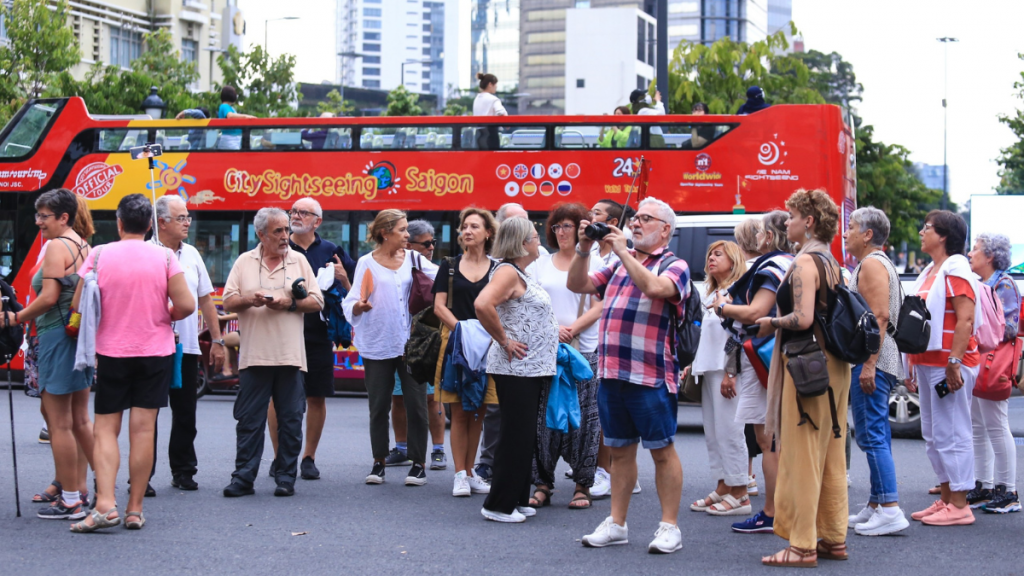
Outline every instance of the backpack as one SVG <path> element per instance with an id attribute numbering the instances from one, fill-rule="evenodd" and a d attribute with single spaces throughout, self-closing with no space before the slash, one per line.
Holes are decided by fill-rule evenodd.
<path id="1" fill-rule="evenodd" d="M 815 317 L 824 335 L 826 349 L 838 358 L 851 364 L 861 364 L 880 351 L 881 337 L 878 322 L 863 296 L 852 291 L 841 281 L 831 288 L 827 284 L 823 261 L 824 255 L 819 253 L 813 254 L 819 277 L 818 302 L 823 305 L 816 308 Z"/>
<path id="2" fill-rule="evenodd" d="M 327 322 L 328 338 L 337 346 L 344 348 L 350 347 L 352 343 L 352 327 L 345 316 L 342 306 L 342 302 L 349 292 L 336 283 L 329 290 L 323 291 L 324 305 L 323 315 Z"/>
<path id="3" fill-rule="evenodd" d="M 975 336 L 979 351 L 984 354 L 995 350 L 1002 342 L 1005 331 L 1005 318 L 1001 302 L 989 285 L 979 282 L 982 314 L 984 319 L 983 325 L 979 327 Z"/>
<path id="4" fill-rule="evenodd" d="M 410 335 L 406 343 L 404 357 L 407 371 L 417 383 L 433 382 L 436 374 L 438 359 L 442 352 L 441 347 L 441 322 L 434 312 L 432 303 L 414 315 L 411 322 Z M 452 306 L 453 287 L 455 268 L 455 258 L 447 257 L 449 275 L 448 292 L 448 306 Z"/>
<path id="5" fill-rule="evenodd" d="M 916 295 L 905 295 L 902 301 L 896 323 L 890 322 L 887 327 L 887 332 L 893 339 L 901 353 L 908 354 L 919 354 L 927 351 L 931 329 L 930 322 L 931 316 L 924 299 Z"/>
<path id="6" fill-rule="evenodd" d="M 681 369 L 692 364 L 699 345 L 703 315 L 703 306 L 697 289 L 691 279 L 688 288 L 688 295 L 677 305 L 669 306 L 670 324 L 673 330 L 675 338 L 675 357 Z M 658 273 L 659 277 L 672 263 L 681 259 L 669 253 L 659 265 Z"/>
<path id="7" fill-rule="evenodd" d="M 24 340 L 24 327 L 20 324 L 7 324 L 4 322 L 0 324 L 0 364 L 8 364 L 17 355 Z M 24 308 L 17 299 L 16 293 L 12 287 L 0 279 L 0 296 L 2 296 L 2 304 L 0 304 L 0 311 L 7 312 L 19 312 Z"/>

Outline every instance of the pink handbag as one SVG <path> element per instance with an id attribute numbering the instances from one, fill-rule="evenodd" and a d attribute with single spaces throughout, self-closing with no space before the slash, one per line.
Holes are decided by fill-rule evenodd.
<path id="1" fill-rule="evenodd" d="M 1012 340 L 1001 344 L 994 350 L 982 355 L 982 362 L 973 392 L 973 396 L 992 401 L 1008 400 L 1014 384 L 1024 342 L 1019 337 Z"/>
<path id="2" fill-rule="evenodd" d="M 984 317 L 984 323 L 977 331 L 975 335 L 979 350 L 983 354 L 996 350 L 1002 342 L 1005 330 L 1005 318 L 1001 302 L 991 287 L 986 284 L 979 282 L 982 313 Z"/>

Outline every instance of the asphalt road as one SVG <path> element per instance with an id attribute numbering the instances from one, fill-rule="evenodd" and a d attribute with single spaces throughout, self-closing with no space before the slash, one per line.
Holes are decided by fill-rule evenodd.
<path id="1" fill-rule="evenodd" d="M 484 497 L 451 498 L 452 471 L 430 471 L 426 487 L 404 487 L 405 469 L 390 468 L 384 486 L 362 484 L 371 464 L 365 398 L 335 398 L 328 401 L 328 421 L 317 459 L 323 480 L 298 482 L 293 498 L 273 498 L 273 483 L 262 468 L 256 496 L 226 500 L 221 494 L 233 468 L 234 437 L 231 396 L 209 396 L 199 401 L 199 492 L 182 492 L 171 488 L 165 455 L 170 413 L 161 413 L 161 464 L 153 483 L 159 496 L 145 501 L 146 527 L 138 533 L 118 527 L 94 534 L 70 535 L 67 522 L 38 520 L 29 499 L 52 479 L 50 448 L 35 441 L 41 424 L 37 401 L 15 391 L 14 404 L 23 518 L 15 518 L 9 423 L 4 405 L 0 429 L 0 575 L 105 574 L 440 574 L 613 575 L 682 573 L 717 574 L 779 573 L 760 565 L 759 558 L 785 547 L 783 540 L 769 535 L 741 535 L 728 531 L 732 520 L 689 511 L 688 504 L 712 488 L 703 436 L 692 426 L 700 421 L 699 408 L 682 407 L 676 445 L 684 466 L 685 482 L 680 522 L 685 548 L 670 556 L 651 556 L 645 551 L 660 518 L 651 461 L 646 454 L 640 460 L 641 495 L 635 496 L 629 519 L 631 545 L 597 550 L 583 548 L 578 541 L 608 514 L 608 500 L 598 501 L 589 512 L 565 509 L 573 488 L 568 480 L 560 481 L 551 506 L 521 525 L 487 523 L 478 513 Z M 879 538 L 849 536 L 851 559 L 847 562 L 820 562 L 820 571 L 832 574 L 888 573 L 1024 574 L 1017 550 L 1024 530 L 1024 514 L 1001 516 L 979 514 L 975 526 L 960 528 L 928 528 L 915 522 L 902 536 Z M 894 441 L 901 501 L 908 512 L 926 507 L 932 499 L 924 492 L 935 480 L 919 440 Z M 866 501 L 868 490 L 866 458 L 855 447 L 850 494 L 852 506 Z M 123 433 L 118 499 L 125 504 L 127 434 Z M 1022 425 L 1024 399 L 1013 398 L 1015 424 Z"/>

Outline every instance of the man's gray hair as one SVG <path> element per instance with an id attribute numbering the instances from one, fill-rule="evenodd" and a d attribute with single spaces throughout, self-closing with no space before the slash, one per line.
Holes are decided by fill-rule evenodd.
<path id="1" fill-rule="evenodd" d="M 654 208 L 655 216 L 660 219 L 669 224 L 672 230 L 674 231 L 676 227 L 676 214 L 668 204 L 660 200 L 653 197 L 647 197 L 638 204 L 638 209 L 646 205 L 651 204 Z"/>
<path id="2" fill-rule="evenodd" d="M 890 234 L 890 222 L 884 211 L 874 207 L 863 207 L 855 210 L 850 216 L 850 220 L 851 224 L 856 223 L 860 231 L 864 233 L 870 230 L 873 234 L 870 242 L 873 247 L 879 248 L 883 248 Z"/>
<path id="3" fill-rule="evenodd" d="M 425 220 L 419 219 L 408 222 L 407 232 L 411 241 L 421 235 L 426 234 L 435 235 L 435 230 L 432 224 Z"/>
<path id="4" fill-rule="evenodd" d="M 507 215 L 509 207 L 514 206 L 525 209 L 520 204 L 516 203 L 506 203 L 499 207 L 495 214 L 495 219 L 499 225 L 507 219 L 509 215 Z"/>
<path id="5" fill-rule="evenodd" d="M 171 220 L 170 211 L 170 205 L 175 202 L 180 202 L 185 205 L 185 200 L 177 195 L 165 195 L 158 199 L 155 206 L 156 216 L 159 221 L 165 221 L 169 222 Z"/>
<path id="6" fill-rule="evenodd" d="M 301 198 L 294 203 L 292 207 L 294 209 L 295 205 L 301 201 L 305 201 L 310 202 L 315 206 L 313 211 L 317 217 L 323 218 L 323 212 L 322 208 L 320 204 L 317 200 L 310 197 L 304 197 L 306 198 Z"/>
<path id="7" fill-rule="evenodd" d="M 266 234 L 269 223 L 269 221 L 273 218 L 281 217 L 288 221 L 288 214 L 282 209 L 274 207 L 264 207 L 257 212 L 254 219 L 254 226 L 257 232 L 261 232 Z"/>
<path id="8" fill-rule="evenodd" d="M 986 257 L 991 257 L 994 269 L 1004 271 L 1009 269 L 1012 263 L 1011 258 L 1011 243 L 1008 237 L 1002 234 L 982 233 L 977 238 Z"/>

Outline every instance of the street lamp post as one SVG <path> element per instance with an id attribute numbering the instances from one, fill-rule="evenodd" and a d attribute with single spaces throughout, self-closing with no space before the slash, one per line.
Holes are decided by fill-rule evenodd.
<path id="1" fill-rule="evenodd" d="M 300 17 L 290 16 L 289 17 L 285 17 L 269 19 L 265 19 L 265 28 L 264 51 L 268 51 L 268 56 L 269 58 L 268 41 L 268 35 L 267 31 L 269 22 L 271 21 L 294 20 L 298 20 Z"/>
<path id="2" fill-rule="evenodd" d="M 365 56 L 365 54 L 359 53 L 352 51 L 338 53 L 337 56 L 342 57 L 342 72 L 340 84 L 340 95 L 343 107 L 344 104 L 345 73 L 344 66 L 344 58 L 361 58 Z"/>
<path id="3" fill-rule="evenodd" d="M 157 120 L 161 119 L 164 111 L 166 107 L 166 103 L 158 96 L 158 87 L 154 86 L 150 89 L 150 93 L 143 101 L 140 106 L 141 109 L 152 118 Z"/>
<path id="4" fill-rule="evenodd" d="M 401 64 L 401 74 L 400 85 L 404 86 L 404 68 L 406 64 L 431 64 L 434 62 L 431 60 L 420 60 L 418 61 L 403 61 Z"/>
<path id="5" fill-rule="evenodd" d="M 954 42 L 959 42 L 958 38 L 948 37 L 941 37 L 936 40 L 944 44 L 944 89 L 942 103 L 944 115 L 944 132 L 943 145 L 944 149 L 943 168 L 943 193 L 941 203 L 941 207 L 943 210 L 947 209 L 948 199 L 948 173 L 947 150 L 947 128 L 948 122 L 947 118 L 948 114 L 947 97 L 948 73 L 948 44 Z"/>

